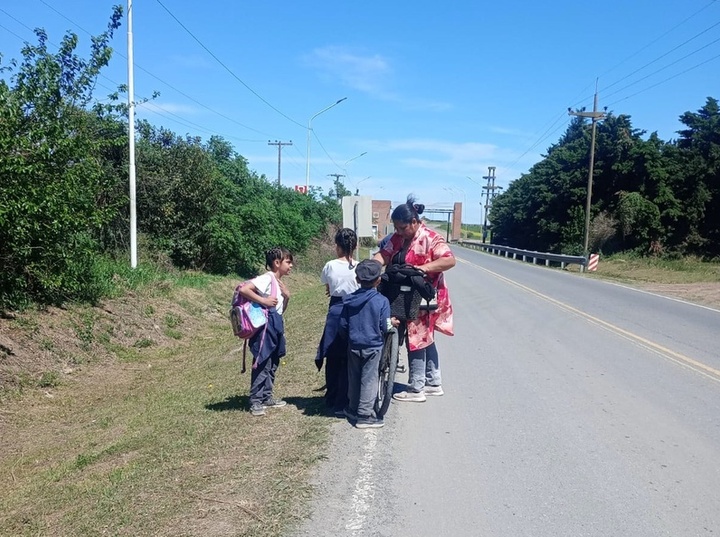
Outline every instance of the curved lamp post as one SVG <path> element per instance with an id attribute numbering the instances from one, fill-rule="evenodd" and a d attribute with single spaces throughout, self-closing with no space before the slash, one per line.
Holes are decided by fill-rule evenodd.
<path id="1" fill-rule="evenodd" d="M 359 185 L 366 180 L 371 178 L 371 176 L 368 176 L 363 179 L 359 181 L 355 184 L 355 191 L 356 189 L 355 195 L 359 195 Z"/>
<path id="2" fill-rule="evenodd" d="M 344 173 L 347 180 L 349 181 L 349 177 L 347 169 L 348 164 L 353 161 L 367 154 L 367 151 L 364 152 L 344 162 L 342 169 Z"/>
<path id="3" fill-rule="evenodd" d="M 367 154 L 367 151 L 366 151 L 346 161 L 343 165 L 343 170 L 346 171 L 346 168 L 349 163 Z"/>
<path id="4" fill-rule="evenodd" d="M 311 117 L 308 122 L 307 133 L 306 163 L 306 190 L 309 194 L 310 161 L 310 137 L 312 120 L 316 117 L 347 99 L 347 97 L 343 97 L 334 103 L 318 112 Z"/>

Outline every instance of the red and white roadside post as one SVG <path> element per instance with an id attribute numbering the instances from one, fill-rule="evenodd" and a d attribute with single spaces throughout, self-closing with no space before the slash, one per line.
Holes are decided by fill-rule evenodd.
<path id="1" fill-rule="evenodd" d="M 592 272 L 597 270 L 599 259 L 599 254 L 590 254 L 589 257 L 587 270 Z"/>

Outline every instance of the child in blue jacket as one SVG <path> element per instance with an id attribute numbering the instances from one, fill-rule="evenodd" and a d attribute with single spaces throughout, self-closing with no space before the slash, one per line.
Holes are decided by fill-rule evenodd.
<path id="1" fill-rule="evenodd" d="M 360 428 L 378 428 L 384 425 L 383 419 L 373 415 L 374 406 L 378 393 L 379 364 L 385 335 L 392 327 L 395 321 L 391 320 L 389 300 L 375 289 L 379 285 L 382 266 L 377 260 L 367 259 L 360 262 L 354 270 L 360 288 L 351 294 L 343 297 L 343 308 L 340 321 L 340 330 L 347 335 L 348 345 L 348 392 L 349 406 L 347 414 L 350 419 L 356 419 L 355 427 Z"/>

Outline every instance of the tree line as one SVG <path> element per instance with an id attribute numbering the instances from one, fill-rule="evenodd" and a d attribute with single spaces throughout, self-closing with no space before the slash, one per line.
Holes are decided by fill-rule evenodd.
<path id="1" fill-rule="evenodd" d="M 110 260 L 126 263 L 129 257 L 129 222 L 127 106 L 120 103 L 118 92 L 102 102 L 94 97 L 96 78 L 111 58 L 111 39 L 121 23 L 122 9 L 115 7 L 105 32 L 93 38 L 89 58 L 76 55 L 77 35 L 66 33 L 56 53 L 48 51 L 46 32 L 36 29 L 37 44 L 26 44 L 19 59 L 0 64 L 0 308 L 16 308 L 30 303 L 57 304 L 75 300 L 95 302 L 108 290 Z M 275 185 L 248 168 L 247 161 L 225 140 L 215 135 L 205 142 L 196 137 L 182 136 L 140 120 L 137 125 L 136 149 L 138 229 L 143 250 L 170 259 L 174 266 L 223 274 L 236 273 L 244 275 L 253 273 L 268 247 L 279 244 L 301 253 L 331 223 L 341 220 L 338 202 L 320 193 L 305 195 Z"/>
<path id="2" fill-rule="evenodd" d="M 646 132 L 633 127 L 630 116 L 609 114 L 598 124 L 593 182 L 589 244 L 591 251 L 609 254 L 628 250 L 639 254 L 674 257 L 691 255 L 714 261 L 720 257 L 720 110 L 716 99 L 708 97 L 706 103 L 696 112 L 686 112 L 679 117 L 684 129 L 678 131 L 678 138 L 667 142 L 660 139 L 655 131 L 645 138 Z M 561 137 L 529 171 L 511 183 L 506 191 L 494 199 L 490 214 L 494 242 L 520 248 L 569 254 L 582 254 L 584 238 L 585 214 L 590 143 L 590 124 L 582 118 L 576 117 Z"/>

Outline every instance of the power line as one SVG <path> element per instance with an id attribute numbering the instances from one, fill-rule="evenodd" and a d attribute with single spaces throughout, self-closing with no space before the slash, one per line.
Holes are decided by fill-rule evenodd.
<path id="1" fill-rule="evenodd" d="M 603 78 L 607 74 L 634 57 L 654 44 L 697 15 L 712 5 L 717 0 L 711 0 L 710 2 L 700 9 L 692 14 L 682 21 L 668 30 L 664 33 L 623 60 L 603 73 L 599 78 Z"/>
<path id="2" fill-rule="evenodd" d="M 304 129 L 305 126 L 291 118 L 278 109 L 266 100 L 241 79 L 228 67 L 211 51 L 159 0 L 155 0 L 186 32 L 232 76 L 254 95 L 273 110 L 288 120 Z"/>
<path id="3" fill-rule="evenodd" d="M 220 133 L 216 130 L 200 125 L 169 111 L 151 102 L 151 99 L 139 95 L 140 100 L 146 101 L 140 104 L 143 105 L 151 112 L 175 122 L 185 127 L 190 128 L 194 127 L 212 135 L 219 135 L 227 139 L 232 139 L 243 142 L 262 142 L 265 140 L 253 139 L 246 139 L 235 136 Z M 156 79 L 174 89 L 191 100 L 226 119 L 238 124 L 243 127 L 261 134 L 266 134 L 236 121 L 215 111 L 177 89 L 148 71 L 136 65 L 137 67 Z M 115 85 L 114 89 L 95 81 L 95 85 L 112 92 L 116 90 L 121 84 L 100 73 L 97 75 Z M 87 34 L 92 36 L 92 34 L 42 0 L 41 1 Z M 2 12 L 28 30 L 32 32 L 35 31 L 27 25 L 4 10 L 0 8 Z M 16 37 L 23 42 L 27 42 L 27 40 L 0 24 L 0 27 Z M 59 48 L 58 44 L 48 40 L 49 44 Z M 116 53 L 121 57 L 126 58 L 120 53 Z M 173 116 L 175 119 L 168 116 Z"/>
<path id="4" fill-rule="evenodd" d="M 135 67 L 178 93 L 188 99 L 211 112 L 229 121 L 249 130 L 265 136 L 271 135 L 244 124 L 217 111 L 197 100 L 139 65 L 134 64 Z M 55 8 L 44 0 L 39 1 L 72 24 L 87 34 L 92 37 L 92 33 L 87 30 Z M 127 59 L 122 53 L 113 50 L 120 58 Z M 250 141 L 263 141 L 261 140 L 247 140 Z"/>
<path id="5" fill-rule="evenodd" d="M 710 30 L 720 25 L 720 21 L 711 26 L 663 54 L 608 86 L 602 89 L 605 91 L 649 66 L 672 53 Z M 720 39 L 717 39 L 709 43 L 674 62 L 660 69 L 662 70 L 715 43 L 720 40 Z M 637 81 L 643 80 L 648 77 L 660 71 L 656 71 Z M 616 91 L 619 92 L 637 82 L 635 82 Z"/>
<path id="6" fill-rule="evenodd" d="M 626 100 L 639 94 L 654 88 L 660 85 L 697 68 L 705 64 L 720 58 L 720 54 L 715 56 L 697 64 L 687 69 L 669 77 L 655 84 L 637 92 L 633 94 L 613 102 L 609 106 L 616 104 L 622 101 Z"/>
<path id="7" fill-rule="evenodd" d="M 606 73 L 610 72 L 630 59 L 646 49 L 715 3 L 718 0 L 712 0 L 711 2 L 662 34 L 658 37 L 607 71 Z M 695 35 L 674 48 L 635 70 L 602 90 L 606 90 L 616 85 L 636 73 L 661 59 L 674 51 L 719 25 L 720 21 Z M 556 119 L 530 147 L 511 163 L 509 167 L 512 167 L 519 162 L 522 158 L 550 136 L 559 130 L 562 126 L 550 132 L 549 132 L 560 119 Z M 632 97 L 647 90 L 651 89 L 715 59 L 716 57 L 708 60 L 668 78 L 631 95 L 613 102 L 609 106 Z M 618 90 L 610 95 L 614 95 L 682 60 L 716 42 L 717 40 L 711 43 L 648 75 Z M 587 99 L 587 97 L 570 106 L 570 108 L 576 107 Z M 565 112 L 559 117 L 560 118 L 564 116 Z"/>
<path id="8" fill-rule="evenodd" d="M 605 91 L 659 60 L 678 49 L 700 36 L 719 25 L 720 21 L 709 27 L 688 39 L 667 52 L 649 62 L 609 85 L 601 89 L 601 93 Z M 718 0 L 711 0 L 711 2 L 662 34 L 658 37 L 622 61 L 599 77 L 600 79 L 606 74 L 612 71 L 619 66 L 648 48 L 655 43 L 710 6 Z M 585 97 L 570 107 L 575 107 L 593 96 Z"/>
<path id="9" fill-rule="evenodd" d="M 711 42 L 698 49 L 697 49 L 686 55 L 645 76 L 606 96 L 607 97 L 614 95 L 664 70 L 708 47 L 720 41 L 720 38 L 719 38 Z"/>

